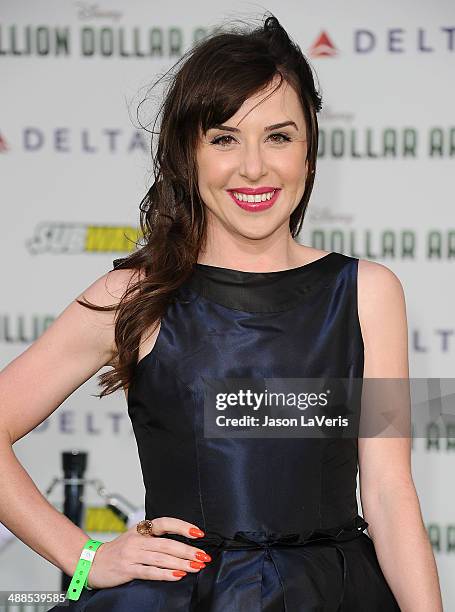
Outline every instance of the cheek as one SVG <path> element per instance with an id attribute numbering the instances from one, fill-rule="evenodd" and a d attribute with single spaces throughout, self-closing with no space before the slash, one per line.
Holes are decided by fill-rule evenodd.
<path id="1" fill-rule="evenodd" d="M 274 165 L 275 169 L 284 183 L 295 184 L 299 184 L 304 182 L 306 173 L 305 158 L 305 154 L 296 154 L 294 152 L 287 155 L 276 156 Z"/>
<path id="2" fill-rule="evenodd" d="M 211 155 L 207 155 L 205 156 L 201 156 L 199 163 L 199 181 L 202 188 L 207 189 L 211 189 L 222 188 L 229 184 L 229 180 L 232 173 L 232 165 L 226 157 L 218 157 Z"/>

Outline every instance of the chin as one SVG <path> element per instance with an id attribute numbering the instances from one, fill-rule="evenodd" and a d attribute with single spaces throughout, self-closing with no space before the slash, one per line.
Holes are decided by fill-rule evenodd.
<path id="1" fill-rule="evenodd" d="M 245 223 L 239 226 L 233 226 L 233 230 L 238 234 L 242 236 L 247 239 L 254 240 L 259 240 L 264 239 L 268 237 L 274 233 L 278 228 L 277 224 L 272 224 L 269 222 L 264 222 L 262 223 L 256 223 L 249 226 Z"/>

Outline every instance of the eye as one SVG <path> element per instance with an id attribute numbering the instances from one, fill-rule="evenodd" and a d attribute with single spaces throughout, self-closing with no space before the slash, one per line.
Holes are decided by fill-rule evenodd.
<path id="1" fill-rule="evenodd" d="M 284 140 L 278 141 L 278 143 L 286 142 L 290 142 L 291 140 L 291 138 L 290 137 L 283 133 L 275 133 L 270 135 L 270 139 L 271 138 L 275 136 L 280 137 Z M 276 140 L 275 142 L 277 142 Z"/>
<path id="2" fill-rule="evenodd" d="M 224 135 L 222 136 L 216 137 L 210 141 L 210 144 L 214 144 L 215 145 L 220 144 L 224 147 L 223 143 L 225 142 L 225 139 L 229 139 L 233 137 L 229 135 Z"/>
<path id="3" fill-rule="evenodd" d="M 230 144 L 229 139 L 232 139 L 233 137 L 229 135 L 223 135 L 213 138 L 210 142 L 210 144 L 217 145 L 225 146 L 225 144 Z M 290 137 L 283 133 L 274 133 L 269 136 L 269 138 L 279 137 L 279 139 L 274 141 L 275 143 L 280 144 L 291 141 Z M 225 140 L 228 139 L 228 142 Z"/>

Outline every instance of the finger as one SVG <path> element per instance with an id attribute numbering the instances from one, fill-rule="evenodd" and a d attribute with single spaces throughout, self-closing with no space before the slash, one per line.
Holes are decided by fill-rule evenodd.
<path id="1" fill-rule="evenodd" d="M 196 572 L 206 567 L 206 564 L 197 560 L 189 560 L 183 559 L 164 553 L 153 551 L 143 551 L 136 555 L 136 562 L 145 565 L 154 566 L 159 568 L 178 569 L 190 572 Z"/>
<path id="2" fill-rule="evenodd" d="M 182 576 L 174 575 L 173 572 L 177 571 L 181 572 L 183 570 L 178 570 L 164 569 L 151 566 L 143 565 L 137 565 L 134 566 L 133 570 L 135 577 L 140 579 L 147 580 L 159 580 L 176 581 L 181 580 Z"/>
<path id="3" fill-rule="evenodd" d="M 189 560 L 207 561 L 211 560 L 210 556 L 202 549 L 164 537 L 160 537 L 148 536 L 149 537 L 140 536 L 139 544 L 140 550 L 152 552 L 154 551 L 169 554 L 176 557 Z M 196 555 L 199 553 L 200 558 Z"/>
<path id="4" fill-rule="evenodd" d="M 203 534 L 203 530 L 196 525 L 177 518 L 164 516 L 153 519 L 153 535 L 161 535 L 165 533 L 173 533 L 182 535 L 193 538 L 202 537 L 196 533 Z M 195 533 L 191 533 L 191 530 L 195 530 Z"/>

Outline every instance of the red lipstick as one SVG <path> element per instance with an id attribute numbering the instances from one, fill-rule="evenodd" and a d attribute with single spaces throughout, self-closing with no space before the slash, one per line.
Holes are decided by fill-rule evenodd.
<path id="1" fill-rule="evenodd" d="M 228 190 L 229 194 L 235 203 L 242 209 L 252 212 L 258 212 L 270 208 L 276 201 L 281 190 L 273 187 L 262 187 L 258 188 L 241 188 Z M 252 202 L 240 201 L 234 196 L 234 192 L 250 195 L 260 195 L 264 193 L 269 193 L 274 192 L 272 197 L 268 200 L 257 202 Z"/>

